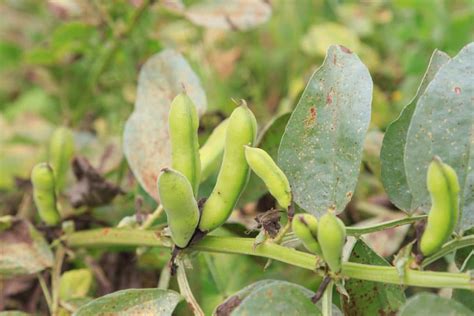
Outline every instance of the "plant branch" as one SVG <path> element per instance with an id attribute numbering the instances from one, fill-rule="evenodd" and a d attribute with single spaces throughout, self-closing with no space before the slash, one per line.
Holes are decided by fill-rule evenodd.
<path id="1" fill-rule="evenodd" d="M 425 258 L 422 263 L 423 268 L 450 253 L 460 248 L 462 248 L 470 246 L 474 246 L 474 235 L 470 235 L 468 236 L 467 236 L 455 239 L 447 243 L 438 251 L 429 257 Z"/>
<path id="2" fill-rule="evenodd" d="M 59 244 L 56 250 L 55 257 L 54 265 L 52 271 L 51 277 L 52 293 L 52 315 L 54 316 L 58 315 L 59 301 L 59 286 L 62 266 L 65 254 L 65 250 L 63 245 Z"/>
<path id="3" fill-rule="evenodd" d="M 377 224 L 369 226 L 357 227 L 346 227 L 346 231 L 348 235 L 354 236 L 358 236 L 383 230 L 413 223 L 417 221 L 425 219 L 428 215 L 418 215 L 416 216 L 410 216 L 402 218 L 384 222 Z"/>
<path id="4" fill-rule="evenodd" d="M 474 289 L 474 283 L 469 273 L 454 273 L 408 270 L 402 278 L 395 267 L 389 266 L 378 266 L 348 262 L 343 263 L 341 275 L 348 278 L 410 286 L 440 288 L 444 287 L 466 289 Z M 241 254 L 269 258 L 299 267 L 318 272 L 322 259 L 317 256 L 285 247 L 272 243 L 265 243 L 255 247 L 253 238 L 207 236 L 189 249 L 217 253 Z M 108 228 L 75 232 L 66 237 L 66 241 L 70 247 L 100 247 L 116 245 L 131 246 L 141 246 L 172 247 L 171 239 L 161 236 L 158 231 L 151 231 L 127 229 L 117 229 Z M 324 275 L 320 270 L 319 274 Z"/>
<path id="5" fill-rule="evenodd" d="M 51 295 L 49 290 L 45 279 L 41 273 L 37 273 L 37 277 L 41 288 L 48 307 L 48 308 L 51 314 L 52 312 L 52 302 Z"/>
<path id="6" fill-rule="evenodd" d="M 332 316 L 332 302 L 333 286 L 334 284 L 332 280 L 331 280 L 328 285 L 325 291 L 324 292 L 322 299 L 322 315 L 325 316 Z"/>
<path id="7" fill-rule="evenodd" d="M 203 311 L 196 300 L 190 288 L 187 278 L 186 274 L 183 260 L 179 260 L 178 263 L 177 273 L 177 277 L 179 288 L 181 293 L 185 298 L 188 303 L 192 309 L 194 315 L 200 316 L 204 316 L 205 315 Z"/>
<path id="8" fill-rule="evenodd" d="M 143 224 L 142 224 L 140 228 L 142 229 L 146 229 L 150 227 L 152 225 L 154 221 L 160 217 L 164 210 L 163 206 L 160 204 L 152 214 L 148 216 Z"/>

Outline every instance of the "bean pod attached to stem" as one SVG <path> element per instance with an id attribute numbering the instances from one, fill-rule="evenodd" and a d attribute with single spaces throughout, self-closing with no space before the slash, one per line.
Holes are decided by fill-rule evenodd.
<path id="1" fill-rule="evenodd" d="M 31 180 L 33 187 L 33 193 L 34 201 L 41 219 L 48 225 L 53 226 L 58 224 L 60 220 L 60 216 L 57 207 L 55 178 L 53 170 L 48 163 L 38 163 L 33 169 L 31 175 Z"/>
<path id="2" fill-rule="evenodd" d="M 344 223 L 334 214 L 332 212 L 328 212 L 320 218 L 320 221 L 318 227 L 318 241 L 320 245 L 322 254 L 324 259 L 332 272 L 336 273 L 340 272 L 342 265 L 342 252 L 346 236 L 346 231 Z"/>
<path id="3" fill-rule="evenodd" d="M 245 156 L 248 163 L 253 172 L 260 178 L 262 179 L 271 194 L 277 201 L 280 206 L 286 210 L 288 210 L 292 200 L 290 184 L 286 176 L 267 152 L 262 149 L 245 146 Z"/>
<path id="4" fill-rule="evenodd" d="M 425 230 L 421 238 L 419 246 L 421 252 L 424 256 L 428 256 L 439 250 L 444 243 L 453 232 L 457 223 L 459 215 L 459 200 L 458 196 L 460 189 L 456 173 L 449 165 L 443 163 L 437 156 L 430 164 L 428 168 L 427 179 L 427 187 L 430 194 L 432 203 Z"/>
<path id="5" fill-rule="evenodd" d="M 161 172 L 158 179 L 158 188 L 160 200 L 167 215 L 167 219 L 173 241 L 178 247 L 183 248 L 188 245 L 197 227 L 199 220 L 199 211 L 197 203 L 194 197 L 193 191 L 190 183 L 186 177 L 178 171 L 164 167 Z"/>
<path id="6" fill-rule="evenodd" d="M 307 250 L 311 252 L 316 254 L 321 255 L 321 249 L 319 244 L 317 240 L 318 224 L 317 218 L 310 214 L 297 214 L 294 218 L 292 222 L 292 229 L 296 236 L 300 239 Z"/>
<path id="7" fill-rule="evenodd" d="M 59 127 L 52 134 L 49 146 L 49 163 L 50 163 L 55 175 L 56 187 L 57 192 L 60 192 L 63 188 L 65 184 L 68 170 L 74 153 L 74 139 L 73 134 L 71 130 L 65 127 Z"/>
<path id="8" fill-rule="evenodd" d="M 186 94 L 182 93 L 176 96 L 172 102 L 169 115 L 169 128 L 172 153 L 172 167 L 187 177 L 192 186 L 194 194 L 197 195 L 200 179 L 201 164 L 200 163 L 198 137 L 197 133 L 199 125 L 199 121 L 196 108 L 191 99 Z"/>
<path id="9" fill-rule="evenodd" d="M 218 227 L 224 223 L 230 215 L 248 181 L 250 169 L 245 158 L 244 145 L 248 145 L 253 146 L 256 137 L 257 127 L 256 119 L 253 114 L 247 106 L 244 104 L 234 110 L 229 119 L 226 135 L 224 155 L 216 184 L 211 194 L 205 204 L 202 213 L 199 228 L 202 232 L 208 232 Z"/>

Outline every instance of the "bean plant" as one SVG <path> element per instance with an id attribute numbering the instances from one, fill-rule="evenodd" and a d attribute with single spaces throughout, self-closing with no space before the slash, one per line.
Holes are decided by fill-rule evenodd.
<path id="1" fill-rule="evenodd" d="M 35 274 L 51 315 L 170 315 L 174 314 L 219 315 L 472 315 L 474 292 L 474 238 L 471 234 L 474 223 L 473 119 L 474 107 L 474 43 L 470 43 L 452 57 L 438 50 L 434 51 L 416 95 L 388 127 L 377 159 L 383 184 L 392 204 L 403 212 L 402 216 L 363 225 L 349 225 L 343 211 L 350 209 L 361 178 L 365 142 L 371 118 L 373 83 L 369 70 L 350 47 L 335 44 L 329 47 L 322 65 L 312 73 L 294 109 L 278 116 L 265 127 L 256 119 L 250 101 L 234 99 L 232 113 L 216 125 L 209 137 L 200 143 L 199 130 L 208 102 L 199 77 L 184 57 L 174 49 L 165 49 L 150 58 L 140 70 L 135 107 L 124 126 L 122 147 L 130 170 L 130 179 L 139 185 L 132 197 L 145 196 L 155 207 L 154 212 L 124 217 L 117 226 L 111 227 L 98 223 L 84 227 L 71 212 L 71 201 L 61 198 L 67 187 L 67 175 L 71 166 L 81 186 L 73 190 L 83 203 L 103 205 L 124 192 L 79 157 L 73 131 L 65 127 L 58 128 L 49 142 L 47 161 L 39 161 L 31 173 L 33 196 L 40 224 L 35 226 L 23 219 L 6 216 L 0 218 L 1 278 Z M 100 297 L 92 297 L 94 279 L 103 273 L 92 265 L 95 252 L 117 251 L 131 253 L 139 260 L 159 254 L 166 259 L 153 273 L 159 273 L 159 283 L 148 288 L 123 289 Z M 254 281 L 230 292 L 217 262 L 208 254 L 224 254 L 238 265 L 251 257 L 258 259 L 245 264 L 252 272 L 238 268 L 233 273 L 246 280 L 246 273 L 258 275 Z M 410 231 L 396 255 L 386 259 L 371 248 L 368 236 L 379 236 L 402 226 Z M 242 211 L 251 203 L 244 196 L 260 190 L 270 204 L 249 224 Z M 195 295 L 198 280 L 217 283 L 217 301 L 202 303 L 206 299 Z M 303 272 L 313 286 L 304 286 L 284 275 L 288 268 Z M 277 265 L 284 266 L 269 278 L 261 277 Z M 91 210 L 84 207 L 77 212 L 86 214 Z M 442 296 L 435 294 L 439 289 L 447 289 Z"/>

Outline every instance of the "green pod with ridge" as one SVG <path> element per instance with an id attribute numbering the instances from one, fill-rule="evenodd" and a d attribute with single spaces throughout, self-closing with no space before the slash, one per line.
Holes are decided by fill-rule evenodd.
<path id="1" fill-rule="evenodd" d="M 44 222 L 48 225 L 53 226 L 58 224 L 60 220 L 60 215 L 57 207 L 55 178 L 53 170 L 48 163 L 38 163 L 33 169 L 31 175 L 31 180 L 33 188 L 33 195 L 34 201 L 41 219 Z"/>
<path id="2" fill-rule="evenodd" d="M 302 242 L 305 248 L 309 251 L 316 254 L 321 255 L 321 249 L 319 244 L 317 240 L 318 224 L 317 218 L 310 214 L 298 214 L 293 218 L 292 225 L 292 229 L 294 233 Z"/>
<path id="3" fill-rule="evenodd" d="M 196 108 L 191 99 L 184 93 L 176 95 L 172 102 L 169 114 L 169 127 L 172 158 L 172 168 L 181 173 L 188 179 L 192 186 L 194 194 L 197 195 L 200 181 L 201 164 L 200 163 L 198 135 L 199 120 Z"/>
<path id="4" fill-rule="evenodd" d="M 245 158 L 245 150 L 244 145 L 254 146 L 257 132 L 257 125 L 255 117 L 245 103 L 233 111 L 229 119 L 226 135 L 224 153 L 223 159 L 214 189 L 205 203 L 202 212 L 199 228 L 202 232 L 208 232 L 222 225 L 230 215 L 248 181 L 250 169 Z"/>
<path id="5" fill-rule="evenodd" d="M 201 164 L 201 182 L 203 182 L 212 174 L 219 168 L 222 157 L 224 151 L 225 141 L 225 137 L 229 120 L 226 119 L 219 124 L 213 131 L 207 140 L 204 144 L 200 149 L 199 152 Z"/>
<path id="6" fill-rule="evenodd" d="M 188 245 L 197 227 L 199 220 L 199 209 L 195 199 L 192 187 L 188 179 L 181 172 L 168 168 L 163 168 L 158 178 L 158 191 L 161 203 L 167 215 L 167 219 L 173 241 L 178 247 L 183 248 Z"/>
<path id="7" fill-rule="evenodd" d="M 457 224 L 459 213 L 459 194 L 460 188 L 456 172 L 448 165 L 443 163 L 437 156 L 429 165 L 427 175 L 427 187 L 431 197 L 431 208 L 428 215 L 427 224 L 419 245 L 421 253 L 425 256 L 429 256 L 441 248 L 444 243 L 453 232 Z"/>
<path id="8" fill-rule="evenodd" d="M 317 235 L 322 254 L 325 261 L 332 272 L 336 273 L 340 272 L 342 265 L 342 253 L 345 242 L 346 234 L 346 229 L 344 224 L 333 212 L 328 212 L 320 218 Z"/>
<path id="9" fill-rule="evenodd" d="M 286 176 L 267 152 L 262 149 L 245 146 L 245 154 L 247 162 L 252 170 L 265 184 L 270 193 L 277 201 L 280 206 L 286 210 L 288 210 L 292 198 L 290 185 Z"/>
<path id="10" fill-rule="evenodd" d="M 53 133 L 49 145 L 49 162 L 51 166 L 54 171 L 56 183 L 56 189 L 59 193 L 64 187 L 66 180 L 68 171 L 70 167 L 70 164 L 74 154 L 74 141 L 73 132 L 69 128 L 65 127 L 58 127 Z"/>

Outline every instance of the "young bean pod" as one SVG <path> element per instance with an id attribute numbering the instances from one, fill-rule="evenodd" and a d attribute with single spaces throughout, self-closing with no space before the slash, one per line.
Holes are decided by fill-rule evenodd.
<path id="1" fill-rule="evenodd" d="M 199 211 L 190 182 L 184 175 L 177 171 L 172 169 L 164 168 L 161 172 L 158 179 L 158 188 L 160 200 L 167 215 L 167 219 L 168 223 L 174 243 L 179 247 L 183 248 L 187 246 L 195 231 L 199 221 Z"/>
<path id="2" fill-rule="evenodd" d="M 229 120 L 227 119 L 219 124 L 213 131 L 205 143 L 200 149 L 199 152 L 201 164 L 201 182 L 205 181 L 205 180 L 219 168 L 222 157 L 224 151 L 225 141 L 225 137 Z"/>
<path id="3" fill-rule="evenodd" d="M 428 256 L 440 249 L 443 244 L 449 237 L 452 233 L 457 223 L 459 214 L 459 207 L 458 194 L 460 189 L 456 173 L 449 165 L 443 163 L 439 158 L 436 158 L 430 163 L 427 174 L 427 187 L 430 194 L 432 203 L 428 218 L 426 227 L 420 241 L 420 251 L 424 256 Z"/>
<path id="4" fill-rule="evenodd" d="M 196 108 L 191 99 L 186 94 L 182 93 L 176 96 L 172 102 L 169 115 L 169 128 L 172 153 L 172 168 L 182 173 L 188 179 L 192 186 L 194 194 L 197 195 L 200 179 L 200 172 L 201 168 L 199 154 L 198 131 L 199 121 Z"/>
<path id="5" fill-rule="evenodd" d="M 318 227 L 318 239 L 323 257 L 330 269 L 332 271 L 336 273 L 340 272 L 342 264 L 342 252 L 346 236 L 346 231 L 344 223 L 334 214 L 332 212 L 328 212 L 321 217 Z"/>
<path id="6" fill-rule="evenodd" d="M 292 229 L 296 236 L 300 239 L 307 250 L 311 252 L 316 254 L 321 255 L 321 249 L 317 239 L 318 223 L 317 218 L 310 214 L 297 214 L 294 218 L 292 222 Z"/>
<path id="7" fill-rule="evenodd" d="M 247 106 L 244 104 L 234 110 L 230 117 L 226 134 L 225 146 L 223 159 L 215 187 L 205 204 L 203 209 L 199 226 L 200 230 L 204 232 L 210 231 L 220 226 L 227 220 L 239 198 L 248 181 L 250 170 L 245 158 L 244 145 L 253 145 L 255 141 L 257 129 L 257 125 L 256 120 L 253 114 Z"/>
<path id="8" fill-rule="evenodd" d="M 65 184 L 68 170 L 74 153 L 74 139 L 73 134 L 71 130 L 65 127 L 59 127 L 52 134 L 49 146 L 49 162 L 54 172 L 56 183 L 56 189 L 59 193 L 63 188 Z"/>
<path id="9" fill-rule="evenodd" d="M 271 194 L 277 201 L 280 206 L 287 211 L 291 203 L 292 196 L 291 195 L 291 190 L 289 182 L 286 176 L 267 152 L 262 149 L 245 146 L 245 156 L 248 164 L 258 177 L 262 179 Z"/>
<path id="10" fill-rule="evenodd" d="M 45 163 L 38 163 L 33 169 L 31 175 L 31 180 L 33 187 L 33 193 L 34 201 L 41 219 L 43 221 L 48 225 L 53 226 L 59 223 L 60 217 L 57 207 L 56 194 L 55 178 L 53 170 L 49 164 Z"/>

